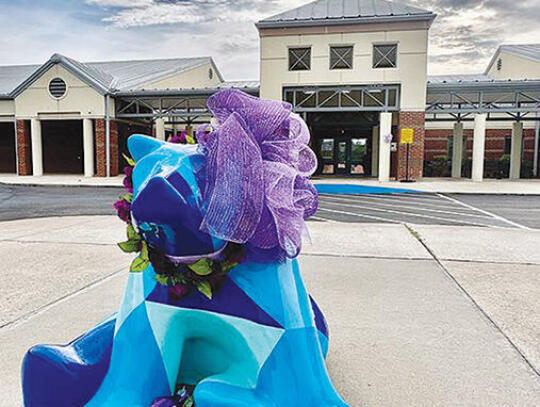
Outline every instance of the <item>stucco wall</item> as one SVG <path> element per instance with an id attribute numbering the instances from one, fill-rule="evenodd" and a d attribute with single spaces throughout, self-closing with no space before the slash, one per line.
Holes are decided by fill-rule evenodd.
<path id="1" fill-rule="evenodd" d="M 221 83 L 220 75 L 216 67 L 211 63 L 209 62 L 204 64 L 183 72 L 171 76 L 161 80 L 144 85 L 143 87 L 149 89 L 166 89 L 193 88 L 215 86 Z M 213 77 L 209 78 L 209 69 L 213 69 Z"/>
<path id="2" fill-rule="evenodd" d="M 14 100 L 0 100 L 0 121 L 7 120 L 5 119 L 13 120 L 13 117 L 15 110 Z"/>
<path id="3" fill-rule="evenodd" d="M 281 99 L 283 86 L 354 84 L 400 84 L 402 89 L 401 96 L 401 110 L 420 111 L 425 110 L 427 66 L 428 29 L 392 31 L 389 23 L 387 31 L 367 32 L 339 32 L 315 34 L 275 35 L 261 35 L 261 98 Z M 373 43 L 398 42 L 397 68 L 372 69 Z M 329 70 L 330 45 L 354 45 L 353 70 Z M 312 52 L 311 67 L 310 71 L 288 71 L 288 47 L 311 46 Z"/>
<path id="4" fill-rule="evenodd" d="M 18 118 L 29 118 L 44 114 L 78 115 L 89 117 L 103 116 L 105 104 L 104 97 L 88 85 L 73 75 L 60 65 L 54 65 L 23 92 L 15 98 L 15 104 L 16 114 Z M 63 79 L 67 85 L 67 90 L 65 96 L 60 99 L 56 99 L 49 94 L 48 89 L 49 82 L 56 77 Z"/>
<path id="5" fill-rule="evenodd" d="M 522 57 L 503 51 L 495 59 L 493 64 L 488 72 L 488 75 L 495 79 L 540 79 L 540 61 L 536 61 Z M 497 70 L 497 62 L 499 58 L 502 60 L 502 66 L 500 71 Z"/>

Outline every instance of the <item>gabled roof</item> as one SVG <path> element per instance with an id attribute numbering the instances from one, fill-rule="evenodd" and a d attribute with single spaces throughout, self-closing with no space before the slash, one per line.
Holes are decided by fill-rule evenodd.
<path id="1" fill-rule="evenodd" d="M 501 52 L 504 52 L 519 56 L 533 61 L 540 62 L 540 44 L 520 44 L 516 45 L 504 44 L 500 45 L 492 58 L 485 72 L 487 74 L 490 70 L 498 58 Z"/>
<path id="2" fill-rule="evenodd" d="M 54 65 L 59 64 L 77 77 L 102 94 L 139 89 L 154 82 L 210 62 L 221 81 L 224 81 L 211 57 L 140 60 L 114 61 L 83 63 L 59 54 L 54 54 L 44 65 L 0 66 L 0 96 L 13 98 L 17 96 Z"/>
<path id="3" fill-rule="evenodd" d="M 401 3 L 384 0 L 317 0 L 291 10 L 263 19 L 256 24 L 258 28 L 265 28 L 322 25 L 379 22 L 404 21 L 412 21 L 421 20 L 431 22 L 436 16 L 433 12 Z"/>

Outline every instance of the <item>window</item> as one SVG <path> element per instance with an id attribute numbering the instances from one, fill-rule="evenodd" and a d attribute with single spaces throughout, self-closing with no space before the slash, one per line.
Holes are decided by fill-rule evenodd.
<path id="1" fill-rule="evenodd" d="M 330 69 L 352 69 L 353 59 L 353 46 L 331 46 L 330 49 Z"/>
<path id="2" fill-rule="evenodd" d="M 61 98 L 65 95 L 67 88 L 65 81 L 60 78 L 53 78 L 49 83 L 48 89 L 51 96 L 57 99 Z"/>
<path id="3" fill-rule="evenodd" d="M 373 47 L 373 68 L 393 68 L 397 67 L 397 44 L 375 44 Z"/>
<path id="4" fill-rule="evenodd" d="M 311 60 L 311 48 L 289 48 L 289 70 L 292 71 L 310 70 Z"/>

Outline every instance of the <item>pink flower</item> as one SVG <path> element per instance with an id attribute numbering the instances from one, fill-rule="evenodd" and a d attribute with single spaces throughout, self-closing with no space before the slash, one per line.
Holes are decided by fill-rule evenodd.
<path id="1" fill-rule="evenodd" d="M 125 176 L 123 180 L 123 185 L 126 191 L 130 193 L 133 193 L 133 183 L 132 179 L 133 167 L 129 166 L 125 166 L 123 170 Z"/>
<path id="2" fill-rule="evenodd" d="M 119 200 L 114 204 L 114 208 L 117 210 L 117 214 L 120 219 L 128 224 L 131 224 L 131 204 L 122 198 L 121 200 Z"/>

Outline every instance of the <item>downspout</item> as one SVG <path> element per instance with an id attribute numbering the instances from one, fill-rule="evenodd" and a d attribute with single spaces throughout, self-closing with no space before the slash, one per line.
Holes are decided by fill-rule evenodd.
<path id="1" fill-rule="evenodd" d="M 108 93 L 105 97 L 105 121 L 106 153 L 106 177 L 110 177 L 110 115 L 109 111 L 110 105 L 110 96 Z"/>
<path id="2" fill-rule="evenodd" d="M 536 113 L 536 119 L 534 144 L 534 154 L 533 169 L 533 173 L 534 177 L 538 177 L 538 166 L 539 150 L 540 128 L 540 118 L 539 113 Z"/>

